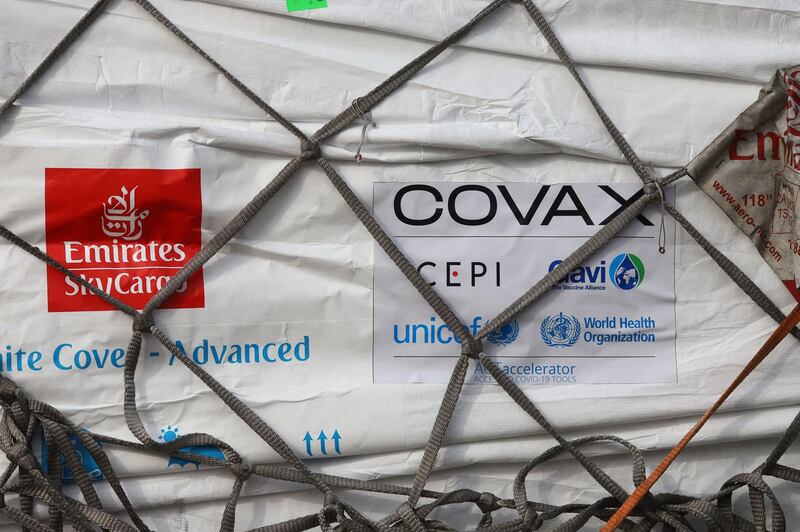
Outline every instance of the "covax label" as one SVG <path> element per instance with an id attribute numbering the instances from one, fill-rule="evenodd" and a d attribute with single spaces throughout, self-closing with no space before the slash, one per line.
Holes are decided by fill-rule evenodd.
<path id="1" fill-rule="evenodd" d="M 375 183 L 374 214 L 424 278 L 450 304 L 471 334 L 478 334 L 490 320 L 563 262 L 570 254 L 642 194 L 640 184 L 436 183 Z M 529 308 L 486 336 L 483 350 L 518 384 L 671 382 L 676 379 L 675 351 L 674 220 L 665 217 L 666 253 L 659 253 L 660 207 L 652 204 L 597 252 L 565 274 L 552 288 Z M 381 248 L 376 243 L 374 285 L 374 377 L 376 382 L 447 382 L 460 349 L 459 341 L 446 324 L 433 312 Z M 495 381 L 482 365 L 473 361 L 466 382 L 491 383 Z"/>

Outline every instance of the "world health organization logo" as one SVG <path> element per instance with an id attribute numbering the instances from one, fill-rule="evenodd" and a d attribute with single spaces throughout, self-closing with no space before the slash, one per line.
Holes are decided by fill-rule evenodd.
<path id="1" fill-rule="evenodd" d="M 630 290 L 640 286 L 644 279 L 645 271 L 643 263 L 639 257 L 631 253 L 623 253 L 616 256 L 612 261 L 610 265 L 610 277 L 614 285 L 623 290 Z"/>
<path id="2" fill-rule="evenodd" d="M 504 324 L 498 329 L 490 333 L 487 337 L 488 341 L 496 345 L 506 346 L 515 341 L 518 337 L 520 328 L 517 320 L 513 320 Z"/>
<path id="3" fill-rule="evenodd" d="M 554 316 L 549 316 L 544 319 L 541 325 L 541 336 L 545 344 L 551 347 L 571 347 L 579 340 L 581 328 L 578 319 L 574 316 L 570 315 L 566 315 L 562 312 Z"/>

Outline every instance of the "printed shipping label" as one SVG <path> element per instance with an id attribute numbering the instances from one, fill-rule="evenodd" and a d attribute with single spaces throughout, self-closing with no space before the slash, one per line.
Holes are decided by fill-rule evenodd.
<path id="1" fill-rule="evenodd" d="M 800 68 L 796 67 L 785 71 L 779 71 L 770 84 L 765 87 L 759 99 L 744 112 L 688 166 L 689 173 L 702 189 L 751 240 L 765 261 L 776 273 L 795 298 L 800 301 L 798 282 L 800 278 L 800 231 L 798 227 L 798 198 L 800 194 Z"/>
<path id="2" fill-rule="evenodd" d="M 142 308 L 167 281 L 199 251 L 201 242 L 200 232 L 202 211 L 200 169 L 153 170 L 145 169 L 81 169 L 47 168 L 45 174 L 46 248 L 49 255 L 92 284 L 136 308 Z M 48 308 L 49 312 L 109 310 L 113 307 L 59 271 L 47 268 Z M 195 308 L 204 306 L 203 276 L 200 269 L 161 308 Z"/>
<path id="3" fill-rule="evenodd" d="M 639 184 L 608 184 L 542 185 L 534 183 L 423 183 L 375 183 L 374 188 L 374 215 L 418 270 L 458 314 L 473 335 L 612 219 L 613 215 L 641 195 Z M 568 275 L 529 308 L 486 338 L 483 349 L 519 384 L 675 382 L 676 376 L 675 343 L 675 224 L 671 217 L 665 217 L 666 253 L 659 253 L 660 207 L 651 205 L 615 238 Z M 453 335 L 376 242 L 374 276 L 374 381 L 380 383 L 447 382 L 461 350 Z M 472 362 L 466 382 L 491 383 L 495 382 L 479 363 Z"/>

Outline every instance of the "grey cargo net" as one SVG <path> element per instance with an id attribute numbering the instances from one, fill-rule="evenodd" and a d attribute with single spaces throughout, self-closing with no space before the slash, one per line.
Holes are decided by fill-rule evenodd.
<path id="1" fill-rule="evenodd" d="M 652 202 L 659 202 L 748 296 L 772 318 L 780 322 L 786 317 L 764 293 L 689 223 L 664 197 L 663 187 L 713 163 L 713 153 L 706 153 L 698 164 L 661 177 L 638 156 L 592 94 L 546 19 L 531 0 L 520 1 L 527 13 L 588 98 L 619 149 L 644 184 L 640 193 L 594 236 L 473 336 L 454 312 L 406 258 L 323 153 L 324 142 L 347 127 L 358 127 L 368 120 L 370 111 L 495 11 L 518 0 L 494 0 L 468 22 L 356 101 L 311 136 L 304 134 L 197 45 L 147 0 L 133 0 L 216 69 L 268 116 L 298 138 L 298 154 L 139 311 L 84 280 L 2 225 L 0 235 L 131 317 L 133 331 L 126 353 L 123 375 L 125 420 L 136 441 L 127 441 L 80 429 L 53 407 L 27 395 L 8 378 L 0 374 L 0 404 L 4 412 L 0 425 L 0 447 L 12 463 L 0 476 L 0 509 L 26 531 L 59 531 L 67 523 L 77 530 L 149 531 L 131 503 L 100 444 L 179 458 L 230 469 L 234 485 L 222 511 L 220 531 L 234 531 L 237 503 L 244 483 L 252 476 L 309 484 L 320 491 L 320 512 L 279 523 L 267 523 L 254 532 L 292 532 L 310 529 L 360 531 L 402 531 L 453 530 L 445 523 L 429 518 L 434 509 L 447 505 L 474 504 L 483 513 L 474 530 L 493 531 L 540 530 L 556 517 L 561 521 L 553 530 L 569 532 L 585 527 L 597 528 L 610 517 L 628 497 L 630 486 L 619 485 L 585 454 L 585 449 L 597 442 L 612 442 L 626 448 L 632 459 L 632 485 L 640 485 L 647 475 L 642 454 L 633 444 L 611 435 L 590 435 L 568 441 L 557 431 L 557 420 L 549 421 L 483 350 L 481 340 L 533 304 L 564 276 L 598 250 Z M 314 473 L 266 421 L 182 352 L 158 326 L 156 311 L 196 272 L 223 248 L 305 164 L 318 164 L 349 207 L 410 282 L 460 340 L 461 349 L 412 486 L 399 486 Z M 551 435 L 557 444 L 524 466 L 514 481 L 512 500 L 466 489 L 443 493 L 425 489 L 462 390 L 469 359 L 478 359 L 519 407 Z M 192 433 L 162 444 L 148 434 L 137 411 L 136 374 L 144 334 L 153 336 L 193 373 L 287 463 L 283 466 L 247 464 L 233 446 L 205 433 Z M 694 530 L 692 523 L 702 522 L 705 531 L 765 531 L 769 521 L 774 532 L 788 531 L 779 501 L 764 478 L 800 483 L 800 470 L 778 463 L 800 432 L 799 414 L 759 467 L 726 480 L 718 492 L 701 497 L 670 493 L 649 493 L 620 526 L 622 530 L 645 531 L 659 527 L 669 532 Z M 530 499 L 525 486 L 526 477 L 538 466 L 565 452 L 578 461 L 609 495 L 597 501 L 580 501 L 560 506 Z M 1 118 L 103 11 L 110 0 L 98 0 L 0 108 Z M 397 511 L 379 520 L 369 519 L 339 496 L 342 490 L 360 490 L 397 498 Z M 107 512 L 79 458 L 77 441 L 91 454 L 128 516 L 120 519 Z M 63 494 L 61 455 L 76 477 L 82 501 Z M 747 487 L 752 515 L 744 516 L 733 510 L 733 493 Z M 41 433 L 49 450 L 42 465 L 32 452 L 32 439 Z M 185 449 L 200 446 L 217 446 L 225 458 L 193 454 Z M 770 94 L 772 99 L 786 101 L 786 88 L 778 76 Z M 42 522 L 33 516 L 34 500 L 48 506 L 48 519 Z M 502 522 L 492 515 L 501 508 L 517 512 L 515 518 Z M 6 505 L 5 493 L 19 494 L 18 505 Z M 796 328 L 791 334 L 800 339 Z"/>

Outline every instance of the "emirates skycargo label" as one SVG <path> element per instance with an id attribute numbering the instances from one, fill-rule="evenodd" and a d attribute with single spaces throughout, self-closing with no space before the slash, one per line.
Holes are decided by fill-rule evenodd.
<path id="1" fill-rule="evenodd" d="M 751 240 L 765 261 L 776 273 L 796 299 L 800 302 L 800 221 L 798 203 L 800 196 L 800 66 L 778 71 L 771 83 L 762 90 L 761 97 L 743 113 L 688 166 L 690 174 L 702 189 Z"/>
<path id="2" fill-rule="evenodd" d="M 93 285 L 136 308 L 142 308 L 187 261 L 199 251 L 201 243 L 200 229 L 202 213 L 200 169 L 105 169 L 47 168 L 45 174 L 46 248 L 49 255 Z M 48 311 L 53 312 L 112 310 L 112 306 L 93 294 L 85 287 L 55 269 L 47 268 Z M 201 269 L 179 288 L 177 293 L 164 304 L 162 308 L 196 308 L 204 306 L 203 274 Z"/>
<path id="3" fill-rule="evenodd" d="M 374 187 L 374 215 L 427 282 L 448 302 L 472 335 L 479 334 L 489 321 L 565 260 L 576 249 L 643 194 L 641 184 L 445 183 L 376 183 Z M 604 246 L 565 275 L 532 306 L 486 336 L 483 349 L 516 384 L 625 383 L 674 382 L 676 378 L 675 333 L 674 220 L 665 217 L 666 253 L 659 253 L 660 206 L 650 205 Z M 447 325 L 436 315 L 378 244 L 374 247 L 374 381 L 380 383 L 447 382 L 460 352 L 459 341 Z M 467 383 L 494 383 L 494 379 L 481 364 L 471 360 Z M 674 191 L 665 191 L 670 201 Z"/>

